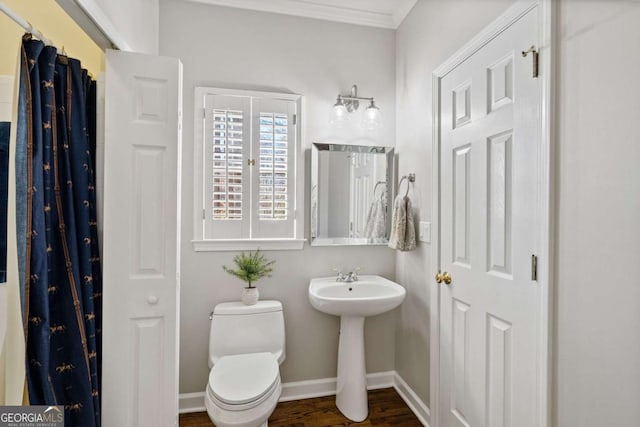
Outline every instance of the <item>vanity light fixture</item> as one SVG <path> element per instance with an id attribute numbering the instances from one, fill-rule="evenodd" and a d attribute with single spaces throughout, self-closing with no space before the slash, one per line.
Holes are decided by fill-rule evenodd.
<path id="1" fill-rule="evenodd" d="M 349 120 L 349 112 L 342 98 L 339 94 L 337 100 L 333 108 L 333 114 L 332 123 L 338 123 L 345 122 Z"/>
<path id="2" fill-rule="evenodd" d="M 370 103 L 365 112 L 364 117 L 362 121 L 362 125 L 365 129 L 372 130 L 377 129 L 381 124 L 381 117 L 380 110 L 375 104 L 374 100 L 371 99 Z"/>
<path id="3" fill-rule="evenodd" d="M 361 100 L 370 102 L 366 109 L 361 124 L 362 127 L 369 130 L 377 129 L 381 124 L 381 119 L 380 110 L 375 104 L 374 97 L 359 97 L 357 91 L 357 86 L 353 85 L 349 94 L 347 95 L 343 95 L 339 94 L 333 108 L 333 115 L 332 122 L 337 124 L 347 122 L 350 118 L 350 114 L 358 110 Z"/>

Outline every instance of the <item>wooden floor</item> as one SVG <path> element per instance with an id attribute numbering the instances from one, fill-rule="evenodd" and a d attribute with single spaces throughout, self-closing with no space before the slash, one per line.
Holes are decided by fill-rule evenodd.
<path id="1" fill-rule="evenodd" d="M 353 422 L 344 417 L 335 406 L 335 396 L 332 396 L 279 403 L 269 420 L 269 427 L 319 427 L 342 426 L 387 426 L 418 427 L 423 426 L 393 388 L 368 391 L 369 409 L 369 417 L 364 421 L 360 423 Z M 180 427 L 209 427 L 213 426 L 206 413 L 180 414 Z"/>

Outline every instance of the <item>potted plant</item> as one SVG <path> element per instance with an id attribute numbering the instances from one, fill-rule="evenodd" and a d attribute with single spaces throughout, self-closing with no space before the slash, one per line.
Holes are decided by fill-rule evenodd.
<path id="1" fill-rule="evenodd" d="M 271 277 L 272 267 L 275 261 L 266 259 L 259 250 L 246 254 L 244 252 L 235 256 L 233 260 L 237 267 L 236 270 L 223 266 L 224 271 L 240 279 L 248 284 L 244 289 L 242 295 L 242 302 L 247 305 L 253 305 L 257 303 L 259 296 L 259 290 L 252 284 L 263 277 Z"/>

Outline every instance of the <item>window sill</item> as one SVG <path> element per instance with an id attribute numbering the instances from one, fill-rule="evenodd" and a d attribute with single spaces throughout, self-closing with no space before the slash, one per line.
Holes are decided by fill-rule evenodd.
<path id="1" fill-rule="evenodd" d="M 260 250 L 264 251 L 275 250 L 302 250 L 306 239 L 241 239 L 217 240 L 191 240 L 192 246 L 195 252 L 226 251 Z"/>

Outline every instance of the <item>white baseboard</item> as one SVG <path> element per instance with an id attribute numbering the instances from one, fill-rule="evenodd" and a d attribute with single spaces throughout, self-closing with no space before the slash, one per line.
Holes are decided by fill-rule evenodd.
<path id="1" fill-rule="evenodd" d="M 337 378 L 325 378 L 322 379 L 282 383 L 282 392 L 279 401 L 284 402 L 289 401 L 336 395 Z M 204 404 L 204 392 L 197 392 L 193 393 L 179 394 L 179 413 L 185 413 L 202 412 L 206 411 Z M 376 373 L 367 374 L 367 389 L 370 390 L 393 387 L 394 383 L 395 371 L 388 371 Z"/>
<path id="2" fill-rule="evenodd" d="M 195 392 L 193 393 L 183 393 L 179 394 L 179 413 L 182 414 L 200 412 L 206 412 L 206 409 L 204 405 L 204 400 L 205 392 Z"/>
<path id="3" fill-rule="evenodd" d="M 335 395 L 336 393 L 337 378 L 327 378 L 323 379 L 283 383 L 281 396 L 279 401 L 283 402 L 288 401 Z M 376 373 L 367 374 L 367 389 L 370 390 L 392 387 L 394 383 L 394 379 L 395 371 L 389 371 Z"/>
<path id="4" fill-rule="evenodd" d="M 428 407 L 395 371 L 367 374 L 367 389 L 372 390 L 393 387 L 424 426 L 429 427 L 430 412 Z M 335 395 L 337 378 L 325 378 L 323 379 L 311 380 L 283 383 L 281 396 L 278 400 L 282 402 Z M 180 414 L 206 411 L 204 404 L 204 392 L 179 394 L 179 410 Z"/>
<path id="5" fill-rule="evenodd" d="M 394 371 L 394 388 L 423 425 L 429 427 L 430 417 L 430 411 L 428 407 L 418 396 L 398 373 Z"/>

